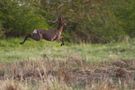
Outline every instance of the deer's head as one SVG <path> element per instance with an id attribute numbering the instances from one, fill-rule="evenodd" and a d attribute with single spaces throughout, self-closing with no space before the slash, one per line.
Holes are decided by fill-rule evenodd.
<path id="1" fill-rule="evenodd" d="M 62 26 L 66 26 L 67 24 L 63 16 L 59 16 L 57 22 L 58 25 Z"/>

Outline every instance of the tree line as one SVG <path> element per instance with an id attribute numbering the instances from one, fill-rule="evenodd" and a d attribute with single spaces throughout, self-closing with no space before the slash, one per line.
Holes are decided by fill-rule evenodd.
<path id="1" fill-rule="evenodd" d="M 131 38 L 135 37 L 135 1 L 133 0 L 0 0 L 0 38 L 15 37 L 19 37 L 31 32 L 33 29 L 38 28 L 45 29 L 45 30 L 49 28 L 55 28 L 55 25 L 50 24 L 48 21 L 56 18 L 60 15 L 64 16 L 64 17 L 68 24 L 64 32 L 65 39 L 70 42 L 83 42 L 102 43 L 114 41 L 119 41 L 124 40 L 125 37 Z"/>

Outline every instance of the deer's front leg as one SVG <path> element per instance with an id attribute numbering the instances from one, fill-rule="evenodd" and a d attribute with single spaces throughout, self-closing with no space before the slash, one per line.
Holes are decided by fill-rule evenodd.
<path id="1" fill-rule="evenodd" d="M 61 46 L 65 45 L 64 44 L 64 39 L 62 35 L 60 41 L 61 39 Z"/>

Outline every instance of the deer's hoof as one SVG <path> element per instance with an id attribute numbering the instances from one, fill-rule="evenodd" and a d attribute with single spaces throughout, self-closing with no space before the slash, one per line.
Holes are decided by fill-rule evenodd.
<path id="1" fill-rule="evenodd" d="M 20 42 L 21 45 L 24 43 Z"/>
<path id="2" fill-rule="evenodd" d="M 65 44 L 63 43 L 60 45 L 63 46 Z"/>

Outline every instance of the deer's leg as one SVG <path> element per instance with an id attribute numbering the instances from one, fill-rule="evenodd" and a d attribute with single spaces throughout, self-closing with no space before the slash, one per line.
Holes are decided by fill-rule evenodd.
<path id="1" fill-rule="evenodd" d="M 65 38 L 61 37 L 61 46 L 65 45 L 64 44 L 64 39 Z"/>
<path id="2" fill-rule="evenodd" d="M 31 34 L 28 34 L 28 36 L 27 34 L 22 42 L 20 42 L 20 44 L 24 44 L 27 39 L 30 38 L 31 38 Z"/>
<path id="3" fill-rule="evenodd" d="M 24 44 L 27 39 L 28 41 L 28 38 L 30 38 L 34 40 L 39 41 L 41 38 L 39 34 L 37 33 L 33 33 L 31 34 L 27 34 L 29 35 L 25 36 L 24 40 L 21 42 L 20 43 L 20 44 Z"/>

